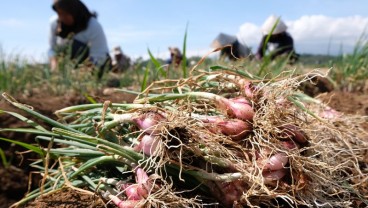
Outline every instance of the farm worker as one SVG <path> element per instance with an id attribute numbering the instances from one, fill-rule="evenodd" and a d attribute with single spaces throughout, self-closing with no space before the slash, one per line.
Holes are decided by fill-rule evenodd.
<path id="1" fill-rule="evenodd" d="M 131 61 L 129 57 L 124 54 L 120 46 L 115 46 L 112 52 L 112 71 L 117 73 L 122 72 L 126 70 L 130 67 Z"/>
<path id="2" fill-rule="evenodd" d="M 228 35 L 229 34 L 220 33 L 211 44 L 211 47 L 216 48 L 223 48 L 221 51 L 221 57 L 226 57 L 230 59 L 231 60 L 237 60 L 235 59 L 250 57 L 251 53 L 251 51 L 249 47 L 245 44 L 240 43 L 240 42 L 236 36 Z M 224 46 L 228 45 L 232 47 L 224 47 Z"/>
<path id="3" fill-rule="evenodd" d="M 298 54 L 295 53 L 293 39 L 290 34 L 286 31 L 287 27 L 285 23 L 278 17 L 274 15 L 272 15 L 267 18 L 262 27 L 263 36 L 256 54 L 256 59 L 262 59 L 265 55 L 265 53 L 269 51 L 271 60 L 272 60 L 281 55 L 287 55 L 285 56 L 291 55 L 290 58 L 291 62 L 295 62 L 298 58 Z M 266 43 L 269 33 L 270 35 L 267 43 Z"/>
<path id="4" fill-rule="evenodd" d="M 170 57 L 167 61 L 167 62 L 165 63 L 174 65 L 174 67 L 178 67 L 180 65 L 183 58 L 182 54 L 179 48 L 175 47 L 169 47 Z"/>
<path id="5" fill-rule="evenodd" d="M 86 6 L 79 0 L 54 0 L 52 8 L 57 14 L 57 16 L 53 17 L 50 22 L 49 45 L 49 50 L 48 54 L 50 59 L 50 66 L 53 71 L 57 66 L 57 55 L 61 52 L 65 52 L 69 50 L 70 59 L 76 59 L 78 63 L 82 63 L 84 61 L 88 61 L 95 66 L 99 68 L 98 75 L 100 79 L 105 68 L 111 66 L 111 59 L 109 55 L 109 51 L 105 34 L 102 27 L 98 21 L 97 22 L 96 14 L 90 12 Z"/>

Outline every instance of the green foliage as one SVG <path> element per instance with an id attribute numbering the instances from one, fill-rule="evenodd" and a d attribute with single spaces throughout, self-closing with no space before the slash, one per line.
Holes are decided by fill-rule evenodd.
<path id="1" fill-rule="evenodd" d="M 84 65 L 80 65 L 78 69 L 74 69 L 74 63 L 70 60 L 61 58 L 59 61 L 59 67 L 57 71 L 51 71 L 47 64 L 31 64 L 27 61 L 19 58 L 12 59 L 0 57 L 0 91 L 14 94 L 18 93 L 27 94 L 33 94 L 34 90 L 42 91 L 46 91 L 50 94 L 58 95 L 73 91 L 82 93 L 89 92 L 101 84 L 94 76 L 90 69 L 86 68 Z"/>
<path id="2" fill-rule="evenodd" d="M 44 151 L 38 147 L 33 145 L 30 145 L 30 144 L 18 141 L 5 138 L 0 138 L 0 140 L 1 140 L 12 143 L 16 144 L 34 152 L 42 156 L 44 156 Z"/>
<path id="3" fill-rule="evenodd" d="M 187 24 L 184 37 L 183 46 L 183 52 L 182 56 L 183 56 L 181 64 L 182 68 L 183 78 L 186 78 L 187 76 L 187 62 L 186 53 L 187 37 L 187 32 L 188 24 Z"/>
<path id="4" fill-rule="evenodd" d="M 162 77 L 167 78 L 167 74 L 163 68 L 162 64 L 155 58 L 149 49 L 148 48 L 148 53 L 152 62 L 154 65 L 157 71 Z"/>
<path id="5" fill-rule="evenodd" d="M 19 94 L 32 95 L 33 93 L 46 92 L 51 95 L 60 95 L 71 92 L 74 92 L 87 95 L 105 86 L 105 83 L 112 78 L 118 80 L 121 88 L 128 88 L 138 91 L 142 91 L 153 82 L 165 79 L 177 79 L 187 77 L 191 64 L 201 62 L 197 68 L 207 70 L 214 66 L 227 66 L 233 70 L 252 74 L 256 74 L 258 79 L 268 78 L 272 78 L 285 71 L 295 70 L 304 73 L 316 68 L 333 68 L 330 72 L 330 78 L 342 89 L 348 90 L 363 89 L 368 75 L 368 48 L 367 39 L 364 34 L 360 38 L 351 54 L 342 55 L 337 57 L 325 55 L 319 55 L 301 54 L 299 61 L 293 65 L 289 64 L 290 56 L 279 57 L 271 61 L 271 55 L 266 53 L 262 61 L 247 59 L 243 59 L 232 61 L 205 57 L 202 61 L 200 57 L 187 57 L 188 24 L 187 24 L 184 35 L 182 48 L 183 58 L 180 71 L 172 66 L 165 65 L 165 60 L 155 57 L 149 49 L 147 51 L 150 58 L 147 60 L 137 59 L 129 70 L 116 74 L 109 72 L 105 73 L 101 80 L 97 80 L 96 70 L 85 64 L 78 64 L 74 61 L 70 60 L 67 55 L 59 57 L 58 70 L 52 72 L 47 64 L 38 64 L 32 63 L 18 56 L 10 56 L 1 51 L 0 56 L 0 91 L 12 94 Z M 266 42 L 270 39 L 270 35 L 267 35 Z M 284 73 L 285 76 L 289 75 Z"/>
<path id="6" fill-rule="evenodd" d="M 143 90 L 146 89 L 147 85 L 147 81 L 149 77 L 149 71 L 150 71 L 149 67 L 146 67 L 144 75 L 142 82 L 141 89 L 141 91 L 145 91 Z"/>
<path id="7" fill-rule="evenodd" d="M 26 60 L 24 60 L 17 56 L 13 58 L 14 57 L 7 57 L 4 53 L 0 57 L 0 91 L 7 91 L 11 93 L 20 92 L 26 92 L 35 87 L 39 86 L 45 74 L 44 75 L 43 71 L 37 70 L 38 67 L 42 67 L 42 65 L 39 66 L 35 65 L 31 65 L 27 64 Z"/>
<path id="8" fill-rule="evenodd" d="M 353 53 L 349 54 L 343 55 L 333 63 L 334 66 L 331 75 L 332 79 L 334 80 L 341 89 L 351 90 L 363 88 L 368 77 L 368 44 L 367 39 L 364 34 L 360 38 L 356 44 L 354 48 Z"/>
<path id="9" fill-rule="evenodd" d="M 0 148 L 0 153 L 1 161 L 3 165 L 5 168 L 9 167 L 10 164 L 9 163 L 6 158 L 6 156 L 3 150 Z"/>

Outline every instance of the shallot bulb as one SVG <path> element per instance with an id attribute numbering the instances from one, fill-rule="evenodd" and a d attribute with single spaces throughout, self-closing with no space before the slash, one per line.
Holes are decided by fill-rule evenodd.
<path id="1" fill-rule="evenodd" d="M 256 87 L 253 84 L 253 83 L 247 80 L 241 79 L 243 80 L 245 80 L 240 83 L 242 85 L 243 91 L 246 97 L 251 98 L 249 99 L 253 99 L 255 96 Z"/>
<path id="2" fill-rule="evenodd" d="M 124 184 L 120 187 L 125 191 L 126 197 L 127 195 L 128 200 L 139 200 L 143 199 L 147 197 L 150 189 L 151 189 L 152 186 L 148 181 L 149 178 L 147 174 L 142 168 L 138 168 L 136 171 L 136 183 L 134 184 Z"/>
<path id="3" fill-rule="evenodd" d="M 134 123 L 138 126 L 138 128 L 142 130 L 146 133 L 155 135 L 160 133 L 162 129 L 162 126 L 160 126 L 161 122 L 165 121 L 166 119 L 164 116 L 158 113 L 154 112 L 147 112 L 149 113 L 140 114 L 142 115 L 136 117 L 132 119 Z"/>
<path id="4" fill-rule="evenodd" d="M 232 118 L 236 118 L 247 121 L 252 121 L 255 113 L 250 103 L 244 98 L 233 98 L 229 99 L 223 98 L 218 100 L 218 104 L 219 108 L 226 112 L 228 116 Z"/>
<path id="5" fill-rule="evenodd" d="M 151 155 L 155 155 L 155 153 L 159 144 L 159 138 L 158 138 L 153 135 L 152 135 L 145 134 L 141 136 L 139 144 L 134 147 L 134 150 L 138 152 L 142 152 L 141 151 L 145 154 L 151 156 Z"/>
<path id="6" fill-rule="evenodd" d="M 236 82 L 236 83 L 238 87 L 242 90 L 243 90 L 244 95 L 248 98 L 252 100 L 254 100 L 255 97 L 256 99 L 257 93 L 256 95 L 257 86 L 254 85 L 250 80 L 242 78 L 236 77 L 235 77 L 232 75 L 226 77 L 232 79 Z"/>
<path id="7" fill-rule="evenodd" d="M 122 187 L 124 190 L 128 200 L 138 200 L 143 199 L 143 195 L 142 197 L 138 192 L 138 188 L 139 184 L 126 184 L 122 185 Z"/>
<path id="8" fill-rule="evenodd" d="M 288 156 L 285 154 L 287 153 L 276 153 L 266 160 L 262 161 L 265 162 L 264 167 L 263 165 L 263 170 L 271 170 L 271 171 L 283 169 L 287 165 L 288 161 Z"/>
<path id="9" fill-rule="evenodd" d="M 252 128 L 252 126 L 249 122 L 237 119 L 226 119 L 216 116 L 209 116 L 193 115 L 193 117 L 195 117 L 199 118 L 202 122 L 213 124 L 212 128 L 210 127 L 209 126 L 209 130 L 214 133 L 221 133 L 235 140 L 239 140 L 245 137 L 247 134 L 251 132 Z"/>
<path id="10" fill-rule="evenodd" d="M 141 168 L 137 168 L 136 173 L 136 181 L 140 184 L 146 183 L 148 181 L 149 177 L 145 171 Z"/>
<path id="11" fill-rule="evenodd" d="M 298 144 L 296 144 L 293 140 L 289 139 L 290 140 L 281 141 L 282 145 L 286 148 L 292 150 L 290 149 L 294 149 L 299 148 Z"/>
<path id="12" fill-rule="evenodd" d="M 292 139 L 296 142 L 300 144 L 304 144 L 308 142 L 306 134 L 298 127 L 294 125 L 290 124 L 286 124 L 279 127 L 282 131 L 280 136 L 284 138 L 288 138 Z"/>
<path id="13" fill-rule="evenodd" d="M 276 181 L 278 181 L 282 179 L 286 174 L 287 173 L 287 169 L 277 169 L 279 170 L 267 171 L 263 171 L 262 174 L 264 179 L 264 183 L 267 184 L 272 184 Z"/>
<path id="14" fill-rule="evenodd" d="M 254 111 L 250 103 L 244 98 L 234 98 L 228 99 L 224 97 L 212 93 L 202 92 L 190 92 L 186 94 L 187 96 L 204 98 L 206 99 L 213 100 L 220 111 L 226 113 L 229 117 L 233 118 L 237 118 L 243 120 L 251 121 L 253 118 L 255 112 Z"/>
<path id="15" fill-rule="evenodd" d="M 138 206 L 138 203 L 141 201 L 135 200 L 122 200 L 116 196 L 112 195 L 109 195 L 110 200 L 119 208 L 136 208 L 141 207 L 143 206 Z"/>
<path id="16" fill-rule="evenodd" d="M 217 125 L 220 129 L 223 134 L 229 136 L 233 139 L 235 140 L 239 140 L 245 137 L 252 129 L 252 125 L 249 123 L 248 122 L 237 119 L 233 119 L 231 120 L 224 121 L 222 122 L 218 122 Z"/>

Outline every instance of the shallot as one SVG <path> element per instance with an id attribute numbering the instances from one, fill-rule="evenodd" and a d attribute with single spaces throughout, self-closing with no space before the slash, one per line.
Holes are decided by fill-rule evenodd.
<path id="1" fill-rule="evenodd" d="M 290 138 L 299 143 L 300 144 L 304 144 L 308 142 L 307 137 L 303 131 L 298 127 L 294 125 L 290 124 L 286 124 L 281 126 L 278 128 L 282 130 L 281 135 L 281 137 L 286 138 Z"/>
<path id="2" fill-rule="evenodd" d="M 281 153 L 277 153 L 273 155 L 269 158 L 268 159 L 266 163 L 263 167 L 264 170 L 279 170 L 285 168 L 288 162 L 288 157 L 285 152 L 284 154 L 283 152 Z"/>
<path id="3" fill-rule="evenodd" d="M 150 156 L 151 155 L 155 155 L 156 149 L 157 151 L 157 147 L 159 144 L 159 139 L 157 138 L 153 135 L 143 134 L 139 140 L 140 140 L 139 144 L 134 147 L 134 150 L 138 152 L 142 151 L 145 154 Z"/>
<path id="4" fill-rule="evenodd" d="M 211 132 L 216 133 L 221 133 L 235 140 L 239 140 L 243 138 L 251 132 L 252 128 L 252 126 L 250 122 L 245 121 L 237 119 L 230 119 L 222 118 L 218 116 L 207 116 L 191 114 L 193 115 L 191 116 L 197 118 L 206 123 L 213 124 L 213 126 L 209 126 L 208 128 Z"/>
<path id="5" fill-rule="evenodd" d="M 160 123 L 164 121 L 166 118 L 162 115 L 160 113 L 152 112 L 148 112 L 143 114 L 142 114 L 139 116 L 135 117 L 132 119 L 135 124 L 142 130 L 146 133 L 148 134 L 152 134 L 154 135 L 160 133 L 162 129 Z"/>

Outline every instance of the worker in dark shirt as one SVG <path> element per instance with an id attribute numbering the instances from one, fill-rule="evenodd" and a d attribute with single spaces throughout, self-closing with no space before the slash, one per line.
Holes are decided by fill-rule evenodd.
<path id="1" fill-rule="evenodd" d="M 240 42 L 236 36 L 220 33 L 214 40 L 211 45 L 215 49 L 219 48 L 223 48 L 221 50 L 220 57 L 224 57 L 227 58 L 232 61 L 249 57 L 251 57 L 251 51 L 249 47 L 245 44 Z M 225 47 L 225 46 L 229 46 L 230 47 Z"/>
<path id="2" fill-rule="evenodd" d="M 265 22 L 262 27 L 263 36 L 256 54 L 256 59 L 262 59 L 265 55 L 266 52 L 269 52 L 271 60 L 275 59 L 276 57 L 284 55 L 289 56 L 290 54 L 290 62 L 293 63 L 297 60 L 299 55 L 295 53 L 293 39 L 290 34 L 286 31 L 287 27 L 283 21 L 272 14 Z M 267 42 L 267 36 L 271 33 L 271 34 Z"/>

